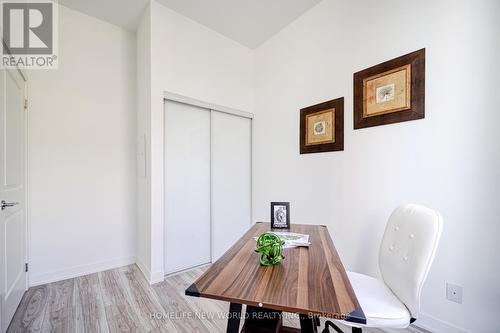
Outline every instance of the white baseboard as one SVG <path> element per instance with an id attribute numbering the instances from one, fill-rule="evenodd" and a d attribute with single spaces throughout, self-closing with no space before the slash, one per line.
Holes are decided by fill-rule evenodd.
<path id="1" fill-rule="evenodd" d="M 29 286 L 31 287 L 77 277 L 120 267 L 136 263 L 136 257 L 132 256 L 130 257 L 123 257 L 105 261 L 89 264 L 75 266 L 65 269 L 37 275 L 29 275 Z"/>
<path id="2" fill-rule="evenodd" d="M 428 314 L 424 313 L 419 313 L 419 317 L 413 324 L 414 326 L 419 327 L 426 330 L 431 332 L 442 333 L 471 333 L 471 331 L 454 325 L 450 323 L 434 317 Z"/>
<path id="3" fill-rule="evenodd" d="M 163 271 L 157 271 L 152 273 L 149 280 L 150 284 L 153 284 L 158 283 L 164 281 L 165 278 L 164 273 Z"/>
<path id="4" fill-rule="evenodd" d="M 164 281 L 164 272 L 162 271 L 151 272 L 144 263 L 140 257 L 136 257 L 136 263 L 140 270 L 143 274 L 146 279 L 151 285 L 157 283 Z"/>
<path id="5" fill-rule="evenodd" d="M 142 273 L 148 282 L 149 282 L 149 277 L 151 276 L 151 272 L 150 271 L 144 263 L 142 259 L 140 257 L 136 257 L 136 263 L 139 269 Z"/>

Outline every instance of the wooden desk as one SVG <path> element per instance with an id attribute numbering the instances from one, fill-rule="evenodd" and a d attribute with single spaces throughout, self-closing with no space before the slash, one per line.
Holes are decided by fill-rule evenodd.
<path id="1" fill-rule="evenodd" d="M 346 274 L 345 270 L 325 226 L 311 225 L 292 225 L 290 232 L 309 234 L 310 247 L 289 248 L 284 250 L 285 259 L 279 265 L 263 267 L 259 265 L 259 253 L 254 251 L 256 243 L 253 237 L 271 230 L 269 223 L 257 223 L 197 280 L 186 291 L 186 295 L 230 301 L 230 314 L 228 322 L 228 332 L 237 332 L 239 328 L 239 317 L 235 315 L 241 312 L 241 304 L 247 304 L 247 311 L 255 312 L 260 309 L 281 314 L 281 311 L 300 314 L 302 332 L 316 332 L 317 316 L 346 320 L 366 324 L 366 319 Z M 276 331 L 290 331 L 280 329 Z"/>

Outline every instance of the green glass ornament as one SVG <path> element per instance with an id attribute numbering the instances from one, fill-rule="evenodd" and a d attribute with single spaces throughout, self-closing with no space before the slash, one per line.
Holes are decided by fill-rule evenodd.
<path id="1" fill-rule="evenodd" d="M 258 238 L 255 251 L 260 253 L 260 265 L 263 266 L 275 265 L 285 258 L 284 257 L 282 252 L 283 246 L 285 242 L 279 238 L 276 234 L 272 233 L 264 233 Z"/>

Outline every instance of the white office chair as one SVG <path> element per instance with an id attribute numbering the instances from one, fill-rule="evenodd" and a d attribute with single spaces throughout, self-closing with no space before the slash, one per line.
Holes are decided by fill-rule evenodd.
<path id="1" fill-rule="evenodd" d="M 383 281 L 360 273 L 348 272 L 348 276 L 367 321 L 365 325 L 344 321 L 337 321 L 352 328 L 352 333 L 360 333 L 363 327 L 368 327 L 402 329 L 407 327 L 418 318 L 419 311 L 421 290 L 433 261 L 440 237 L 443 223 L 440 214 L 433 210 L 419 205 L 409 204 L 397 208 L 391 215 L 387 224 L 379 252 L 379 266 Z M 328 327 L 332 327 L 338 332 L 342 332 L 338 327 L 328 320 L 323 333 L 329 332 Z"/>

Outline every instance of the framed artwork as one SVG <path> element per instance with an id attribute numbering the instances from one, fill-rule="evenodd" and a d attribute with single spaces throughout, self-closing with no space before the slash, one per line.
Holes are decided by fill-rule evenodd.
<path id="1" fill-rule="evenodd" d="M 425 48 L 388 61 L 358 72 L 354 74 L 354 129 L 357 129 L 425 118 Z"/>
<path id="2" fill-rule="evenodd" d="M 344 97 L 336 99 L 305 108 L 300 110 L 300 154 L 315 153 L 335 151 L 340 151 L 344 150 Z"/>
<path id="3" fill-rule="evenodd" d="M 290 228 L 290 209 L 289 202 L 271 202 L 271 228 Z"/>

